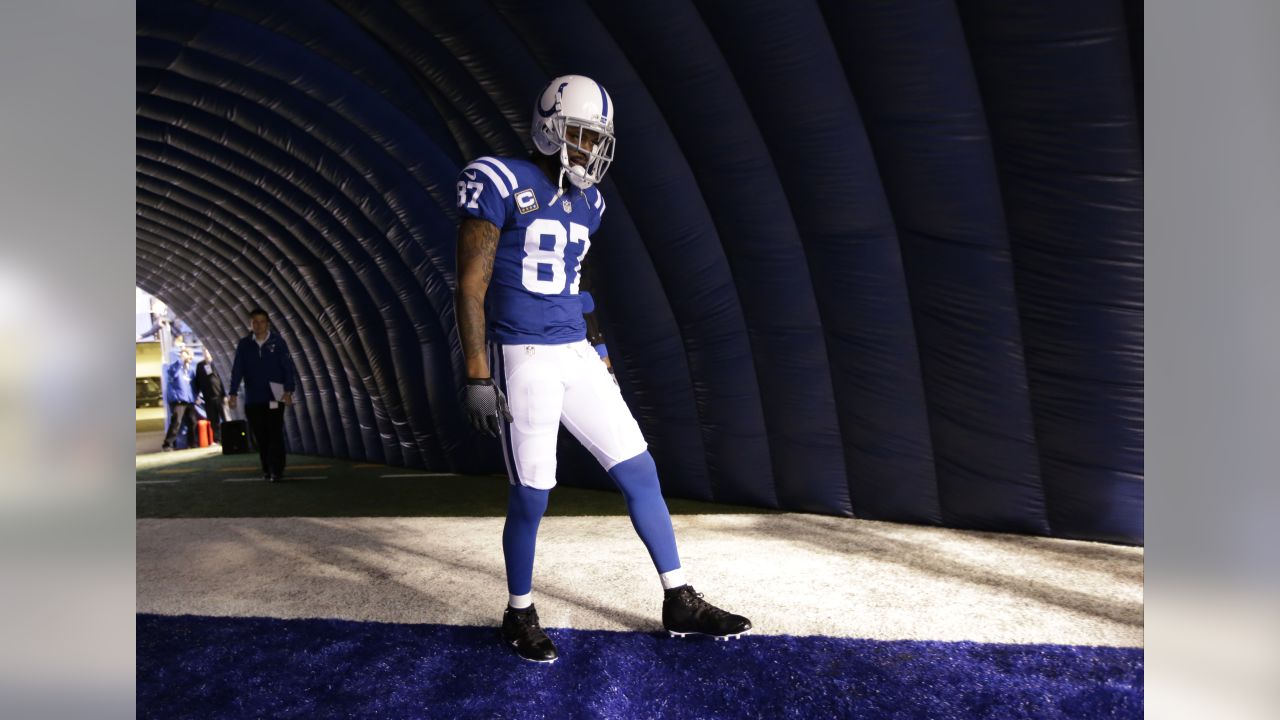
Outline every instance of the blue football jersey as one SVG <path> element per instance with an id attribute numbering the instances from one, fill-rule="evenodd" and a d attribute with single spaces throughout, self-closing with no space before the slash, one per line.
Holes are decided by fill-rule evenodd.
<path id="1" fill-rule="evenodd" d="M 597 230 L 606 206 L 597 186 L 584 191 L 570 185 L 563 192 L 531 161 L 512 158 L 481 157 L 466 166 L 457 178 L 458 207 L 462 215 L 489 221 L 501 230 L 486 302 L 489 338 L 503 344 L 563 344 L 585 339 L 586 332 L 579 289 L 581 265 L 590 247 L 589 237 Z"/>

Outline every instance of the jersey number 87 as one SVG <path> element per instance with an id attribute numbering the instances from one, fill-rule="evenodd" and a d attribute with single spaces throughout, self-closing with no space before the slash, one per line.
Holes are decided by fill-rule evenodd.
<path id="1" fill-rule="evenodd" d="M 530 291 L 548 295 L 558 295 L 564 290 L 568 279 L 564 259 L 565 250 L 568 242 L 580 242 L 583 246 L 572 272 L 573 279 L 568 291 L 572 295 L 578 294 L 581 264 L 590 246 L 588 228 L 578 223 L 569 222 L 567 236 L 564 224 L 558 220 L 540 218 L 535 220 L 526 228 L 524 245 L 525 255 L 522 265 L 522 284 Z M 551 237 L 554 243 L 550 249 L 542 249 L 542 237 Z M 550 277 L 543 280 L 540 266 L 549 266 Z"/>
<path id="2" fill-rule="evenodd" d="M 478 206 L 477 199 L 480 193 L 484 188 L 483 184 L 479 182 L 469 182 L 457 181 L 458 199 L 458 206 L 477 210 Z"/>

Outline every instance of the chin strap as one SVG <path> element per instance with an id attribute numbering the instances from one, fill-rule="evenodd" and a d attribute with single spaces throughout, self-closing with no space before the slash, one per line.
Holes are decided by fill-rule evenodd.
<path id="1" fill-rule="evenodd" d="M 564 182 L 565 170 L 562 165 L 557 184 L 557 191 L 553 197 L 549 200 L 548 205 L 552 205 L 565 193 Z"/>
<path id="2" fill-rule="evenodd" d="M 566 191 L 565 182 L 568 171 L 565 165 L 567 162 L 567 157 L 563 155 L 564 151 L 562 146 L 562 153 L 560 170 L 557 181 L 557 192 L 549 202 L 553 203 L 563 195 Z M 576 185 L 573 185 L 574 189 L 583 190 Z"/>

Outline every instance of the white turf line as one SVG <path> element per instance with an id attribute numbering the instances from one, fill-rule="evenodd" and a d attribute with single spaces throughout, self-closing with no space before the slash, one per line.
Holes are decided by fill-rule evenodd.
<path id="1" fill-rule="evenodd" d="M 432 477 L 453 477 L 458 475 L 454 473 L 410 473 L 408 474 L 384 474 L 379 477 L 384 478 L 409 478 Z"/>
<path id="2" fill-rule="evenodd" d="M 1111 545 L 962 531 L 796 514 L 776 515 L 680 515 L 673 517 L 683 563 L 692 584 L 712 602 L 752 618 L 756 633 L 904 639 L 1143 646 L 1143 549 Z M 496 625 L 507 599 L 500 542 L 504 518 L 265 518 L 147 519 L 137 520 L 137 610 L 144 613 L 337 618 L 394 622 Z M 661 591 L 655 572 L 627 517 L 546 517 L 541 523 L 533 594 L 544 626 L 652 631 L 660 628 Z"/>

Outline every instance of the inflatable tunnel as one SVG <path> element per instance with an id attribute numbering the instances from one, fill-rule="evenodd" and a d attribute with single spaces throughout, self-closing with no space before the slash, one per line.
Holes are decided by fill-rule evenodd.
<path id="1" fill-rule="evenodd" d="M 822 1 L 714 0 L 581 1 L 139 0 L 137 7 L 137 285 L 171 305 L 226 363 L 247 328 L 247 310 L 260 304 L 290 345 L 300 377 L 298 401 L 286 420 L 290 451 L 451 472 L 501 473 L 500 447 L 467 427 L 457 398 L 465 373 L 454 321 L 456 173 L 482 154 L 526 155 L 532 100 L 551 76 L 587 74 L 608 88 L 617 106 L 617 159 L 601 187 L 610 211 L 591 245 L 598 311 L 621 388 L 648 439 L 668 496 L 861 518 L 1130 543 L 1143 540 L 1143 185 L 1139 2 L 1007 3 L 988 0 Z M 562 442 L 559 477 L 566 484 L 603 487 L 609 481 L 583 449 Z"/>

